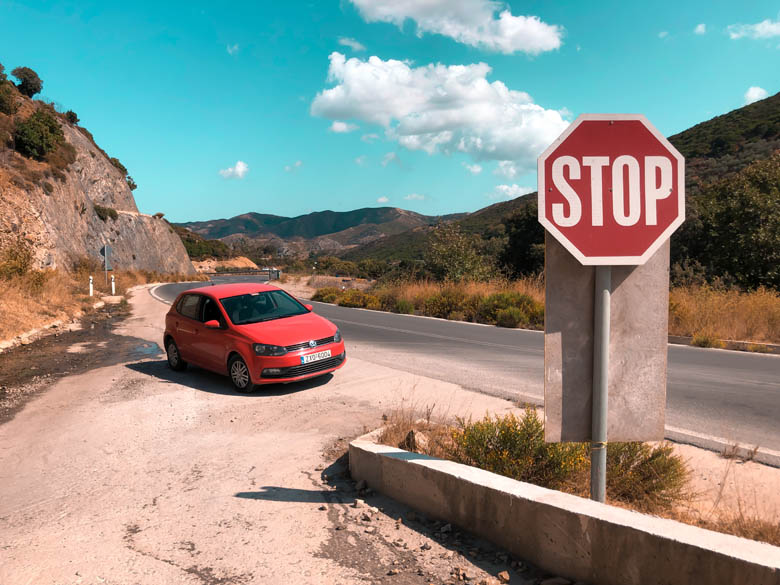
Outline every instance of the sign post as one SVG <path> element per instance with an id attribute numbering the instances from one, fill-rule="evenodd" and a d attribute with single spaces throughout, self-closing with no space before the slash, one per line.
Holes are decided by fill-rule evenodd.
<path id="1" fill-rule="evenodd" d="M 606 461 L 608 436 L 614 440 L 657 440 L 663 438 L 668 304 L 668 238 L 684 220 L 684 158 L 642 115 L 620 114 L 582 114 L 538 159 L 539 220 L 547 231 L 545 264 L 547 297 L 545 328 L 545 440 L 591 441 L 591 498 L 603 503 L 606 493 Z M 583 284 L 592 290 L 593 300 L 584 292 Z M 592 383 L 582 383 L 586 372 Z M 648 406 L 657 412 L 642 412 Z M 641 294 L 649 296 L 643 304 Z"/>
<path id="2" fill-rule="evenodd" d="M 108 271 L 113 269 L 110 263 L 110 256 L 112 249 L 107 243 L 100 249 L 100 254 L 104 257 L 104 261 L 105 283 L 108 287 Z"/>

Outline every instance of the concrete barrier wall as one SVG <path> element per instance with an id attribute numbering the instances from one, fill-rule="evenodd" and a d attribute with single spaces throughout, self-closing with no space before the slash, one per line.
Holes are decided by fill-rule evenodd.
<path id="1" fill-rule="evenodd" d="M 598 585 L 780 585 L 780 548 L 610 506 L 514 480 L 471 467 L 373 443 L 368 435 L 350 443 L 349 456 L 352 478 L 365 480 L 370 487 L 432 517 L 453 523 L 494 543 L 552 573 Z"/>

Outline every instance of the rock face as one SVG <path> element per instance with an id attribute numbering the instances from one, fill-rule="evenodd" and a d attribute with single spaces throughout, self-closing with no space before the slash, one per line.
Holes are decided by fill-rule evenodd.
<path id="1" fill-rule="evenodd" d="M 106 242 L 112 249 L 112 265 L 117 270 L 139 269 L 190 274 L 196 273 L 180 239 L 163 219 L 139 213 L 124 176 L 93 143 L 90 139 L 74 126 L 61 122 L 65 138 L 76 149 L 76 160 L 64 171 L 64 181 L 53 177 L 27 181 L 17 170 L 24 167 L 28 173 L 45 170 L 45 165 L 22 157 L 17 153 L 5 150 L 0 157 L 0 248 L 20 238 L 25 239 L 35 253 L 35 268 L 69 268 L 77 258 L 88 257 L 103 261 L 99 250 Z M 99 217 L 94 205 L 115 210 L 116 219 Z"/>

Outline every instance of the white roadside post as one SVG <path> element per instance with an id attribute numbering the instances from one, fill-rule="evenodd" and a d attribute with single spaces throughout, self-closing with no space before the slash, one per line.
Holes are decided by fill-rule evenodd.
<path id="1" fill-rule="evenodd" d="M 583 114 L 538 158 L 538 194 L 539 220 L 546 229 L 545 268 L 545 441 L 591 441 L 591 499 L 605 502 L 607 442 L 662 440 L 664 432 L 668 299 L 669 237 L 684 220 L 684 158 L 644 117 L 636 114 Z"/>
<path id="2" fill-rule="evenodd" d="M 115 277 L 112 273 L 111 278 L 111 286 L 112 296 L 114 296 L 116 294 L 115 289 Z"/>
<path id="3" fill-rule="evenodd" d="M 89 278 L 89 295 L 91 298 L 94 294 L 93 277 L 93 276 L 90 275 Z"/>

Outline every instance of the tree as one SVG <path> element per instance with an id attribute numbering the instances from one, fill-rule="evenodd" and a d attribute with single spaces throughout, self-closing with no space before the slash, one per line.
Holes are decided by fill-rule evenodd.
<path id="1" fill-rule="evenodd" d="M 465 280 L 485 280 L 495 273 L 494 261 L 480 253 L 480 240 L 478 236 L 463 233 L 459 226 L 455 224 L 441 224 L 434 229 L 430 237 L 424 260 L 424 266 L 436 279 L 457 282 Z"/>
<path id="2" fill-rule="evenodd" d="M 513 276 L 538 273 L 544 268 L 544 229 L 538 221 L 538 207 L 536 199 L 530 199 L 527 204 L 506 221 L 506 227 L 508 238 L 507 243 L 498 260 L 508 271 Z"/>
<path id="3" fill-rule="evenodd" d="M 57 120 L 46 111 L 38 110 L 26 119 L 16 123 L 14 131 L 14 141 L 15 149 L 22 155 L 39 160 L 43 160 L 45 156 L 64 142 L 64 136 Z"/>
<path id="4" fill-rule="evenodd" d="M 75 125 L 79 123 L 79 118 L 77 114 L 72 110 L 67 110 L 69 111 L 65 112 L 65 117 L 67 121 L 71 124 Z"/>
<path id="5" fill-rule="evenodd" d="M 7 78 L 5 72 L 4 66 L 0 62 L 0 83 L 4 82 Z"/>
<path id="6" fill-rule="evenodd" d="M 137 185 L 131 176 L 127 175 L 126 180 L 127 184 L 131 191 L 135 190 L 137 187 Z"/>
<path id="7" fill-rule="evenodd" d="M 11 74 L 19 80 L 17 87 L 22 94 L 31 98 L 36 94 L 41 92 L 43 86 L 43 82 L 33 70 L 27 67 L 16 67 Z"/>

